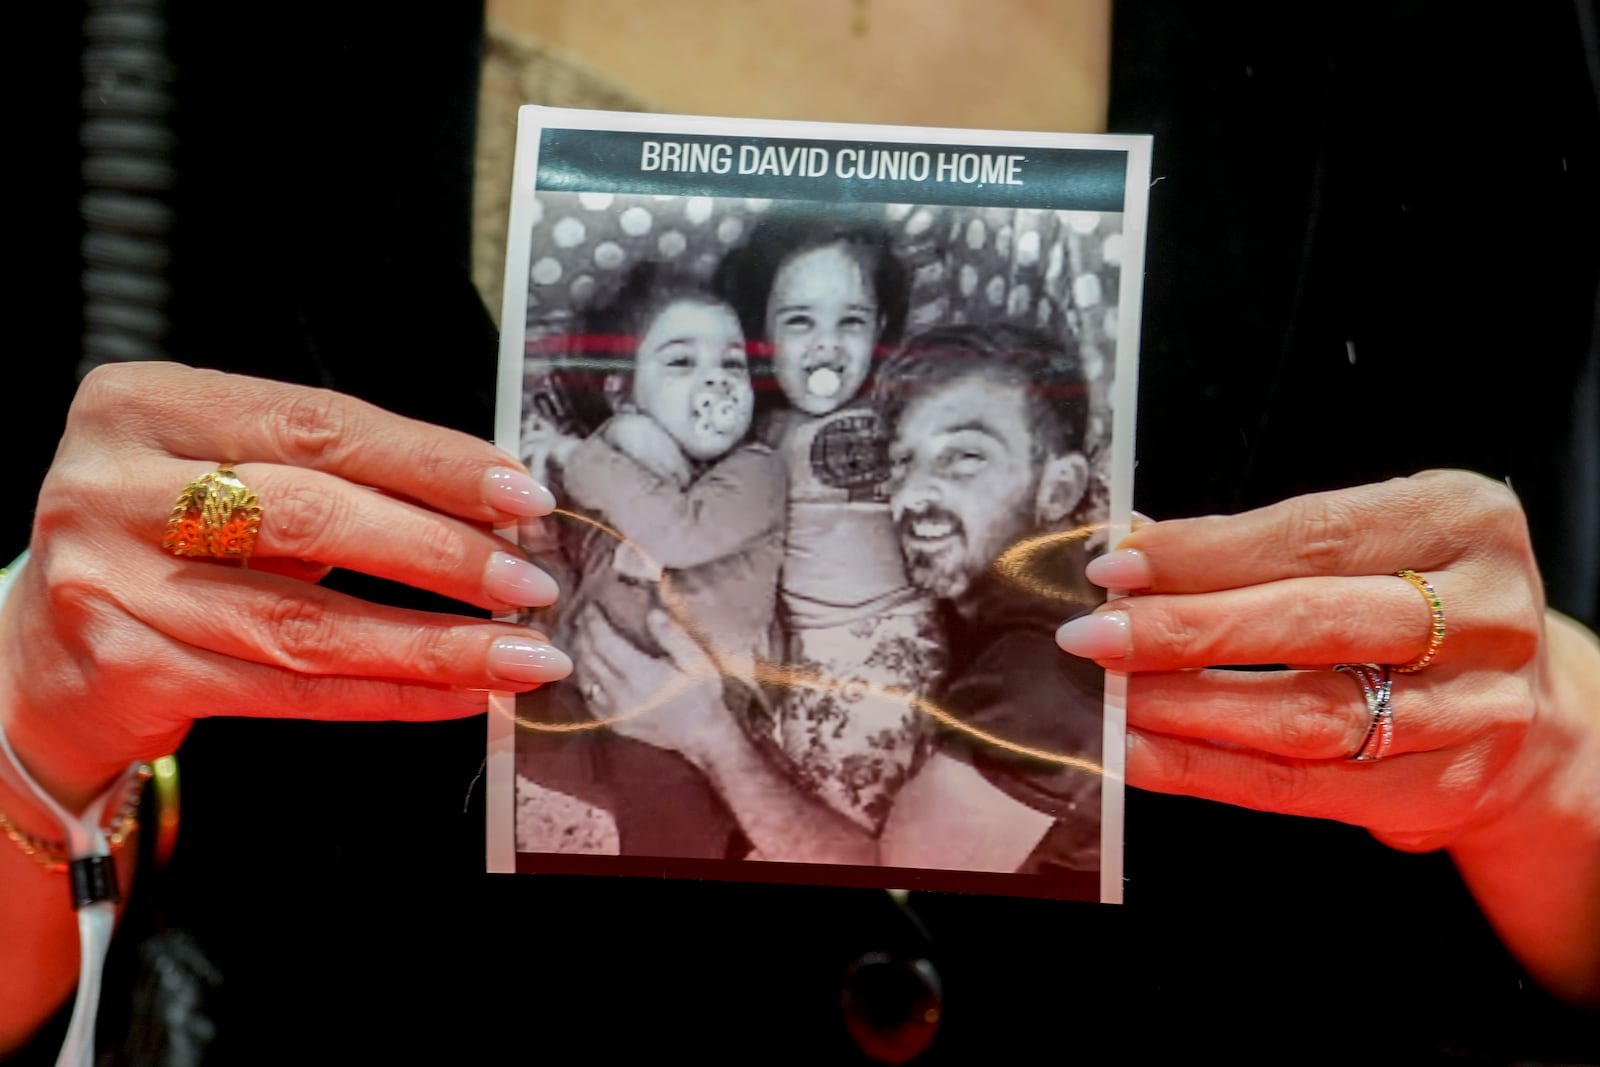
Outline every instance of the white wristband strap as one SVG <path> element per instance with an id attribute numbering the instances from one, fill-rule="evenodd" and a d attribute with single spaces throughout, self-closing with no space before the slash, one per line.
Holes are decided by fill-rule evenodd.
<path id="1" fill-rule="evenodd" d="M 115 922 L 116 872 L 110 860 L 110 846 L 101 824 L 108 803 L 130 784 L 139 767 L 136 761 L 87 806 L 81 817 L 73 817 L 57 800 L 39 786 L 17 758 L 1 725 L 0 748 L 15 780 L 55 817 L 62 829 L 72 862 L 70 874 L 80 936 L 80 968 L 77 995 L 64 1044 L 57 1061 L 57 1067 L 93 1067 L 94 1037 L 103 968 Z M 0 577 L 0 607 L 27 556 L 25 552 Z"/>

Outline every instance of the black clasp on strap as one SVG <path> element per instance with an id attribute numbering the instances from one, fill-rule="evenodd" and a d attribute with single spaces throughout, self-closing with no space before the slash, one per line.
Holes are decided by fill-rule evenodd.
<path id="1" fill-rule="evenodd" d="M 109 856 L 89 856 L 70 861 L 69 872 L 74 910 L 103 901 L 120 903 L 122 899 L 119 891 L 117 873 L 114 860 Z"/>

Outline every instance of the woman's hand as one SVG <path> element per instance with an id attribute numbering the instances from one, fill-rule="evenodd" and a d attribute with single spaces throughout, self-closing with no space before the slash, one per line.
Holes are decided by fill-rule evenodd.
<path id="1" fill-rule="evenodd" d="M 1362 825 L 1387 844 L 1409 850 L 1449 849 L 1488 916 L 1534 975 L 1576 998 L 1600 996 L 1600 647 L 1575 624 L 1547 613 L 1522 511 L 1506 487 L 1467 472 L 1433 471 L 1376 485 L 1302 497 L 1237 516 L 1145 524 L 1088 568 L 1092 581 L 1131 594 L 1061 628 L 1062 647 L 1133 676 L 1129 682 L 1127 780 L 1132 786 Z M 1394 574 L 1403 568 L 1422 573 L 1445 608 L 1446 635 L 1434 661 L 1419 672 L 1392 674 L 1393 743 L 1378 762 L 1352 762 L 1373 719 L 1354 676 L 1330 669 L 1340 663 L 1408 664 L 1428 650 L 1431 606 L 1418 588 Z M 1283 663 L 1301 669 L 1254 672 L 1207 667 Z"/>
<path id="2" fill-rule="evenodd" d="M 313 585 L 332 566 L 360 571 L 495 611 L 548 604 L 556 595 L 554 582 L 490 527 L 551 510 L 552 497 L 496 447 L 467 435 L 409 420 L 335 393 L 165 364 L 134 364 L 97 369 L 81 386 L 38 502 L 30 555 L 0 618 L 0 715 L 14 747 L 39 782 L 68 805 L 82 805 L 130 762 L 175 751 L 193 719 L 211 715 L 433 720 L 481 713 L 486 689 L 523 690 L 566 675 L 571 663 L 533 631 L 476 617 L 403 610 L 369 603 Z M 161 547 L 166 520 L 184 485 L 226 462 L 260 499 L 263 520 L 249 566 L 205 558 L 178 558 Z"/>
<path id="3" fill-rule="evenodd" d="M 676 752 L 702 767 L 728 744 L 739 744 L 738 726 L 723 702 L 723 679 L 713 663 L 683 628 L 656 611 L 645 621 L 669 658 L 655 658 L 637 647 L 607 622 L 601 611 L 585 611 L 574 628 L 573 645 L 582 687 L 592 715 L 608 723 L 613 731 L 651 745 Z"/>

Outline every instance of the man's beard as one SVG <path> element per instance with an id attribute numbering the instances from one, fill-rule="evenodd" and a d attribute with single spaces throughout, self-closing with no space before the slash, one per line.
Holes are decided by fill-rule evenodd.
<path id="1" fill-rule="evenodd" d="M 915 587 L 940 599 L 957 599 L 968 590 L 975 575 L 969 572 L 966 530 L 959 517 L 943 509 L 935 507 L 903 514 L 896 525 L 908 580 Z M 948 527 L 948 532 L 941 536 L 937 545 L 929 546 L 916 536 L 915 529 L 918 524 L 937 524 Z"/>

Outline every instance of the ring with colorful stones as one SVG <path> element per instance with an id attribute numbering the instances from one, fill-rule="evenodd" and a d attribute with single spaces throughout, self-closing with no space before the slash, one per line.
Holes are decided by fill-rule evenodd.
<path id="1" fill-rule="evenodd" d="M 161 547 L 179 556 L 247 560 L 253 552 L 262 517 L 262 509 L 255 493 L 242 482 L 229 464 L 224 464 L 215 471 L 205 474 L 186 485 L 176 501 L 166 527 Z"/>
<path id="2" fill-rule="evenodd" d="M 1392 667 L 1394 671 L 1402 673 L 1413 673 L 1421 670 L 1434 660 L 1443 644 L 1446 630 L 1445 614 L 1441 599 L 1430 582 L 1415 571 L 1404 569 L 1395 574 L 1413 585 L 1427 600 L 1430 612 L 1430 630 L 1428 644 L 1423 653 L 1408 663 Z"/>

